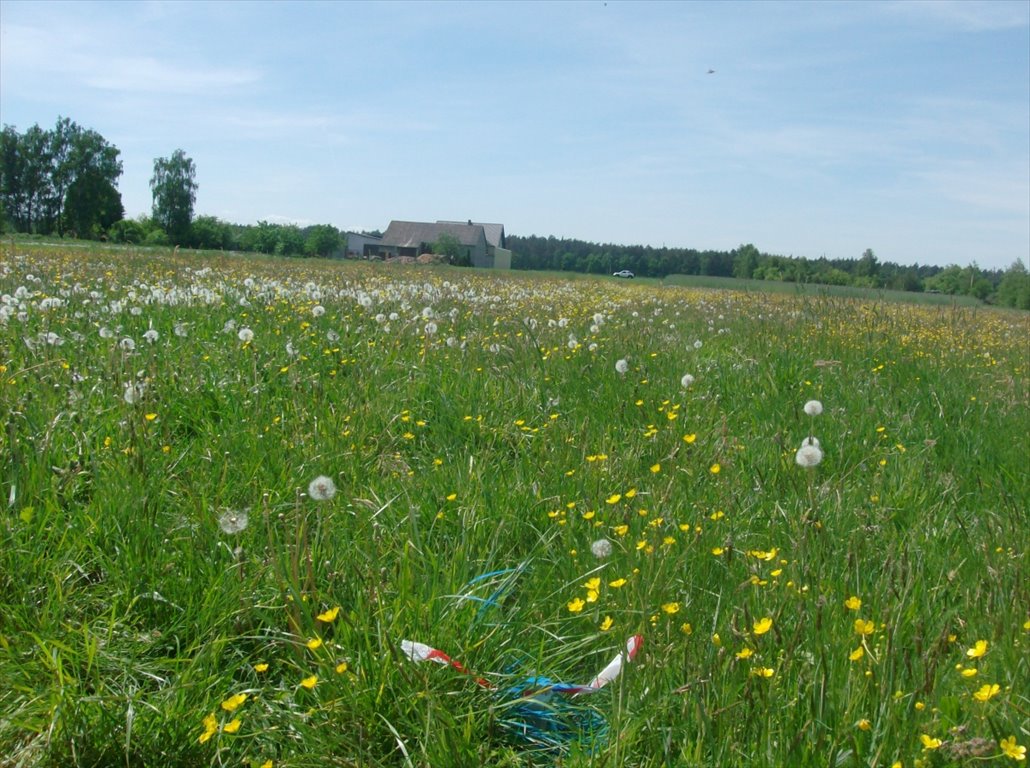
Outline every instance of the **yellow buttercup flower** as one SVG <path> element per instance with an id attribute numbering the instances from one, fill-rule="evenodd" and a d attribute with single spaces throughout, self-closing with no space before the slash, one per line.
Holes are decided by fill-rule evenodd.
<path id="1" fill-rule="evenodd" d="M 970 658 L 979 658 L 985 655 L 988 649 L 988 641 L 984 640 L 977 640 L 973 647 L 967 649 L 966 656 Z"/>
<path id="2" fill-rule="evenodd" d="M 678 602 L 669 602 L 662 605 L 661 607 L 664 612 L 671 615 L 676 613 L 680 610 L 680 606 Z"/>
<path id="3" fill-rule="evenodd" d="M 859 660 L 863 658 L 865 653 L 863 646 L 859 646 L 849 654 L 849 660 L 854 662 Z"/>
<path id="4" fill-rule="evenodd" d="M 600 626 L 600 631 L 604 632 L 609 630 L 613 625 L 613 619 L 609 616 L 605 616 L 605 617 Z"/>
<path id="5" fill-rule="evenodd" d="M 753 633 L 756 635 L 761 635 L 767 633 L 772 628 L 773 620 L 771 617 L 765 617 L 755 622 L 753 626 Z"/>
<path id="6" fill-rule="evenodd" d="M 335 620 L 339 612 L 340 608 L 338 607 L 334 607 L 316 616 L 317 620 L 324 622 L 331 622 Z"/>
<path id="7" fill-rule="evenodd" d="M 862 602 L 860 598 L 856 596 L 852 596 L 844 601 L 844 606 L 850 610 L 858 610 L 861 608 Z"/>
<path id="8" fill-rule="evenodd" d="M 231 734 L 238 732 L 241 726 L 241 722 L 240 718 L 235 718 L 223 727 L 223 732 Z"/>
<path id="9" fill-rule="evenodd" d="M 577 613 L 581 611 L 585 605 L 585 601 L 577 597 L 568 602 L 567 605 L 568 610 L 573 613 Z"/>
<path id="10" fill-rule="evenodd" d="M 233 712 L 243 704 L 248 697 L 246 693 L 238 693 L 221 702 L 221 708 L 228 712 Z"/>
<path id="11" fill-rule="evenodd" d="M 318 675 L 312 675 L 305 678 L 301 681 L 300 685 L 305 688 L 309 690 L 313 689 L 317 685 L 318 679 Z"/>
<path id="12" fill-rule="evenodd" d="M 204 744 L 218 731 L 218 724 L 216 716 L 214 714 L 210 714 L 205 716 L 202 722 L 204 729 L 203 733 L 199 736 L 199 743 Z"/>
<path id="13" fill-rule="evenodd" d="M 982 687 L 973 693 L 973 698 L 980 702 L 986 702 L 995 696 L 1000 692 L 1000 686 L 997 684 L 984 684 Z"/>
<path id="14" fill-rule="evenodd" d="M 1000 741 L 999 746 L 1005 756 L 1017 761 L 1024 761 L 1026 758 L 1027 747 L 1016 744 L 1016 737 L 1013 735 Z"/>
<path id="15" fill-rule="evenodd" d="M 268 670 L 269 666 L 267 663 L 262 663 L 254 664 L 254 670 L 258 673 L 262 673 Z"/>
<path id="16" fill-rule="evenodd" d="M 754 653 L 752 649 L 746 647 L 736 653 L 735 654 L 735 658 L 742 660 L 750 658 Z"/>
<path id="17" fill-rule="evenodd" d="M 930 736 L 924 733 L 920 735 L 920 740 L 925 750 L 937 750 L 942 744 L 941 740 Z"/>
<path id="18" fill-rule="evenodd" d="M 864 636 L 872 634 L 875 628 L 874 624 L 871 620 L 856 619 L 853 626 L 856 634 Z"/>
<path id="19" fill-rule="evenodd" d="M 323 644 L 322 638 L 314 637 L 306 642 L 306 647 L 310 650 L 314 651 L 321 647 Z"/>

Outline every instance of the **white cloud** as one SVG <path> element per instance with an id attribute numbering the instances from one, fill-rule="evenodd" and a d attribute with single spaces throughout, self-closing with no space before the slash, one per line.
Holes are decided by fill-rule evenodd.
<path id="1" fill-rule="evenodd" d="M 19 81 L 30 81 L 43 75 L 49 83 L 55 77 L 67 87 L 80 85 L 99 90 L 153 94 L 167 93 L 182 94 L 199 94 L 222 91 L 257 82 L 261 76 L 257 70 L 245 67 L 217 66 L 203 62 L 183 62 L 170 56 L 163 59 L 151 54 L 143 55 L 111 52 L 126 48 L 103 34 L 87 34 L 83 29 L 6 24 L 4 28 L 2 61 L 4 70 L 11 75 L 3 77 L 7 88 Z"/>
<path id="2" fill-rule="evenodd" d="M 898 0 L 883 6 L 892 16 L 919 22 L 927 22 L 974 32 L 1013 29 L 1030 25 L 1030 3 L 1015 1 L 990 2 L 986 0 Z"/>

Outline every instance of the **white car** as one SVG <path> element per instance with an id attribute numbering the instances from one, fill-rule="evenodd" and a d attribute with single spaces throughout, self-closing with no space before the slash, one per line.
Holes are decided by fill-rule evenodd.
<path id="1" fill-rule="evenodd" d="M 634 274 L 631 270 L 623 270 L 612 273 L 614 277 L 625 278 L 634 278 Z"/>

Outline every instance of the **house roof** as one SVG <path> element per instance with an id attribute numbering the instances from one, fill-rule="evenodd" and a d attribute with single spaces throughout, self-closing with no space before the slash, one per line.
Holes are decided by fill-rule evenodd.
<path id="1" fill-rule="evenodd" d="M 481 225 L 471 225 L 464 223 L 442 222 L 432 223 L 401 221 L 393 220 L 383 234 L 382 241 L 383 246 L 418 247 L 424 243 L 435 243 L 443 233 L 454 236 L 462 246 L 476 246 L 482 240 L 486 240 L 485 228 Z"/>
<path id="2" fill-rule="evenodd" d="M 483 227 L 488 244 L 494 247 L 505 247 L 505 240 L 504 225 L 499 223 L 494 223 L 472 222 L 473 225 Z M 467 222 L 442 221 L 442 220 L 437 223 L 462 224 L 467 226 Z"/>

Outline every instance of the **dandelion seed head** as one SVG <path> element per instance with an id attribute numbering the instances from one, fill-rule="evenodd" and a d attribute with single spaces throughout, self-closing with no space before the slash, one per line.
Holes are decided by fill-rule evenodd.
<path id="1" fill-rule="evenodd" d="M 821 449 L 816 445 L 803 445 L 797 452 L 795 456 L 796 463 L 803 468 L 811 468 L 816 466 L 822 461 L 823 453 Z"/>
<path id="2" fill-rule="evenodd" d="M 242 532 L 247 526 L 249 522 L 248 513 L 244 511 L 227 510 L 219 516 L 218 523 L 221 530 L 228 535 L 233 535 Z"/>
<path id="3" fill-rule="evenodd" d="M 803 407 L 804 413 L 812 417 L 820 415 L 823 411 L 823 406 L 821 402 L 817 400 L 810 400 L 805 403 Z"/>
<path id="4" fill-rule="evenodd" d="M 615 370 L 620 374 L 625 374 L 628 370 L 629 367 L 626 359 L 621 359 L 616 362 L 615 366 Z"/>
<path id="5" fill-rule="evenodd" d="M 685 389 L 690 387 L 694 383 L 695 379 L 691 374 L 685 374 L 681 379 L 681 386 Z"/>
<path id="6" fill-rule="evenodd" d="M 591 544 L 591 551 L 594 556 L 599 559 L 604 559 L 610 556 L 613 549 L 612 544 L 607 538 L 602 538 L 595 541 Z"/>
<path id="7" fill-rule="evenodd" d="M 253 331 L 248 327 L 243 327 L 238 331 L 237 336 L 240 341 L 244 343 L 248 343 L 252 341 L 254 337 Z"/>
<path id="8" fill-rule="evenodd" d="M 319 476 L 310 482 L 308 489 L 308 496 L 314 500 L 321 501 L 326 501 L 331 499 L 335 496 L 337 489 L 332 479 L 326 476 Z"/>

